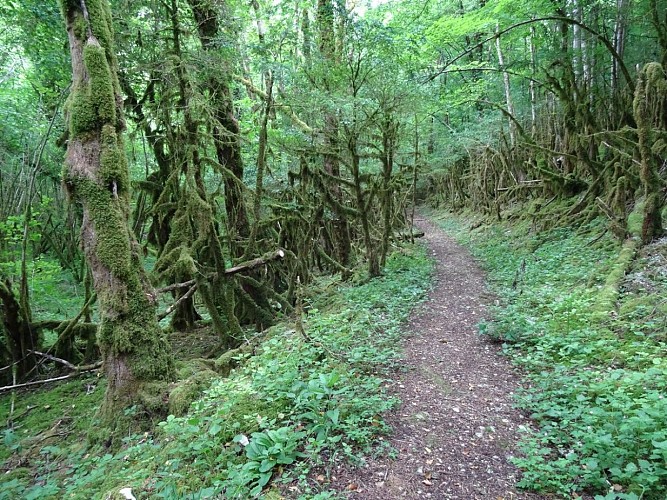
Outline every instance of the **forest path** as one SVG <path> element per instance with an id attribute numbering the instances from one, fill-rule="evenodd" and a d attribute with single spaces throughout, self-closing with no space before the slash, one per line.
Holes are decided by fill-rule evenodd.
<path id="1" fill-rule="evenodd" d="M 519 470 L 510 462 L 510 457 L 517 452 L 518 426 L 528 423 L 528 419 L 512 406 L 512 394 L 521 382 L 508 361 L 499 352 L 499 347 L 479 335 L 477 325 L 485 314 L 485 304 L 492 300 L 485 288 L 483 274 L 469 253 L 429 220 L 417 219 L 415 224 L 424 231 L 429 250 L 436 261 L 434 287 L 425 302 L 413 312 L 405 326 L 404 359 L 405 373 L 393 381 L 390 393 L 401 399 L 401 405 L 387 415 L 387 420 L 393 431 L 387 440 L 397 452 L 397 457 L 369 458 L 364 466 L 356 469 L 345 467 L 333 472 L 332 486 L 351 499 L 390 500 L 395 498 L 472 499 L 498 500 L 546 498 L 515 490 Z"/>

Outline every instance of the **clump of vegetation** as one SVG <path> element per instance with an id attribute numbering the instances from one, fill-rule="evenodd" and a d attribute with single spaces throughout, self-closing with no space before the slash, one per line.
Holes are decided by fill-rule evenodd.
<path id="1" fill-rule="evenodd" d="M 579 228 L 561 227 L 533 233 L 527 223 L 489 227 L 481 226 L 470 234 L 461 223 L 446 219 L 446 226 L 472 247 L 489 271 L 494 291 L 502 300 L 492 320 L 480 325 L 481 332 L 502 343 L 511 357 L 525 372 L 530 385 L 519 395 L 519 405 L 530 411 L 537 428 L 527 429 L 523 443 L 524 457 L 515 460 L 525 471 L 520 485 L 526 488 L 569 496 L 584 493 L 595 494 L 597 499 L 660 499 L 667 487 L 667 365 L 665 361 L 666 340 L 667 268 L 664 239 L 645 246 L 620 284 L 620 297 L 612 302 L 613 308 L 603 314 L 595 307 L 608 276 L 616 273 L 621 246 L 608 235 L 599 238 L 605 222 L 597 220 Z"/>
<path id="2" fill-rule="evenodd" d="M 273 327 L 266 341 L 238 360 L 240 365 L 226 378 L 217 378 L 211 383 L 203 398 L 195 402 L 184 417 L 171 416 L 159 424 L 157 433 L 127 436 L 121 450 L 114 455 L 75 444 L 77 440 L 48 442 L 47 448 L 36 448 L 30 459 L 20 459 L 28 435 L 50 426 L 57 417 L 53 414 L 43 415 L 40 426 L 14 419 L 28 434 L 6 433 L 4 455 L 6 468 L 12 468 L 11 479 L 0 485 L 0 497 L 48 498 L 53 497 L 105 498 L 127 486 L 137 495 L 159 498 L 206 498 L 221 494 L 228 498 L 249 498 L 267 490 L 270 481 L 288 483 L 304 494 L 313 495 L 322 487 L 305 482 L 311 468 L 342 457 L 355 458 L 360 450 L 368 449 L 378 435 L 386 430 L 381 414 L 395 403 L 383 391 L 384 382 L 397 362 L 401 323 L 427 289 L 431 264 L 422 248 L 405 248 L 389 257 L 386 275 L 360 284 L 345 284 L 329 279 L 314 283 L 314 293 L 304 292 L 303 315 L 296 328 L 286 322 Z M 16 408 L 31 404 L 31 397 L 43 402 L 49 390 L 17 397 Z M 101 400 L 101 388 L 84 398 L 90 417 Z M 49 406 L 65 413 L 73 400 L 58 396 Z M 54 389 L 53 393 L 81 389 L 82 380 Z M 71 428 L 72 436 L 84 430 Z"/>

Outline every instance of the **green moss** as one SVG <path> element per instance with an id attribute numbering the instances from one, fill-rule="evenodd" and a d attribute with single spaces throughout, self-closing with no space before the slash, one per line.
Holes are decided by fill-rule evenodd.
<path id="1" fill-rule="evenodd" d="M 85 66 L 90 78 L 89 83 L 88 91 L 94 102 L 95 111 L 101 124 L 110 124 L 115 125 L 116 119 L 116 105 L 111 70 L 104 48 L 93 43 L 86 43 L 83 53 Z"/>
<path id="2" fill-rule="evenodd" d="M 100 171 L 99 176 L 105 186 L 118 196 L 126 196 L 129 192 L 129 172 L 125 154 L 122 148 L 122 144 L 117 135 L 114 127 L 110 124 L 106 124 L 102 127 L 101 138 Z"/>
<path id="3" fill-rule="evenodd" d="M 169 413 L 176 416 L 180 416 L 185 414 L 192 403 L 201 396 L 204 390 L 209 387 L 212 381 L 219 376 L 217 373 L 209 369 L 196 372 L 186 379 L 179 382 L 171 391 L 169 395 Z"/>
<path id="4" fill-rule="evenodd" d="M 114 39 L 112 25 L 112 15 L 108 1 L 104 0 L 86 0 L 86 7 L 88 11 L 92 33 L 104 49 L 108 60 L 115 63 L 115 54 L 113 53 Z"/>
<path id="5" fill-rule="evenodd" d="M 181 247 L 178 260 L 174 263 L 173 271 L 175 275 L 186 276 L 193 276 L 196 274 L 197 270 L 196 264 L 190 253 L 188 249 L 184 247 Z"/>
<path id="6" fill-rule="evenodd" d="M 81 13 L 77 11 L 75 14 L 75 18 L 72 24 L 73 28 L 73 32 L 75 37 L 81 40 L 85 40 L 87 36 L 87 32 L 88 26 L 86 21 Z"/>
<path id="7" fill-rule="evenodd" d="M 60 4 L 61 17 L 66 21 L 67 19 L 68 13 L 74 10 L 78 9 L 80 4 L 75 0 L 60 0 L 59 4 Z"/>
<path id="8" fill-rule="evenodd" d="M 640 295 L 624 300 L 619 310 L 619 314 L 623 316 L 634 313 L 638 309 L 653 309 L 658 306 L 660 297 L 659 296 L 646 294 L 648 295 Z"/>
<path id="9" fill-rule="evenodd" d="M 130 243 L 126 220 L 117 200 L 114 199 L 113 194 L 108 188 L 88 179 L 71 177 L 66 180 L 73 185 L 76 196 L 85 203 L 91 217 L 98 239 L 97 246 L 93 251 L 102 264 L 116 276 L 122 279 L 126 279 L 132 274 Z"/>
<path id="10" fill-rule="evenodd" d="M 629 215 L 627 221 L 627 229 L 629 234 L 633 236 L 639 236 L 641 235 L 643 220 L 644 204 L 644 200 L 640 199 L 635 203 L 635 207 Z"/>
<path id="11" fill-rule="evenodd" d="M 89 0 L 86 4 L 88 10 L 92 33 L 95 35 L 95 39 L 88 39 L 88 23 L 83 17 L 78 3 L 65 1 L 60 3 L 63 11 L 70 13 L 73 18 L 71 24 L 74 35 L 84 44 L 83 58 L 88 78 L 82 82 L 76 82 L 69 99 L 68 108 L 70 115 L 70 137 L 74 138 L 93 131 L 98 131 L 105 123 L 117 127 L 121 126 L 120 115 L 117 111 L 116 96 L 121 93 L 115 73 L 117 65 L 116 58 L 113 52 L 113 39 L 111 27 L 111 15 L 107 1 L 100 0 Z"/>
<path id="12" fill-rule="evenodd" d="M 212 360 L 201 358 L 197 358 L 186 361 L 177 361 L 176 363 L 177 377 L 180 381 L 191 377 L 199 372 L 204 371 L 212 370 L 214 366 L 214 361 Z"/>
<path id="13" fill-rule="evenodd" d="M 94 103 L 89 94 L 88 88 L 82 88 L 74 87 L 70 95 L 68 101 L 68 108 L 70 115 L 69 126 L 70 138 L 76 138 L 88 133 L 97 126 L 97 115 L 95 109 Z"/>
<path id="14" fill-rule="evenodd" d="M 635 254 L 639 246 L 639 240 L 635 238 L 630 238 L 625 241 L 617 258 L 608 274 L 602 289 L 599 291 L 594 309 L 595 312 L 605 315 L 615 310 L 620 285 L 625 275 L 633 261 Z"/>
<path id="15" fill-rule="evenodd" d="M 40 442 L 39 439 L 55 426 L 56 432 L 63 432 L 62 436 L 58 438 L 59 446 L 68 446 L 79 441 L 82 434 L 86 432 L 88 425 L 103 397 L 106 381 L 91 374 L 74 380 L 55 384 L 48 384 L 29 392 L 17 392 L 15 396 L 7 393 L 0 395 L 0 421 L 4 424 L 11 422 L 15 429 L 15 436 L 21 446 L 20 455 L 24 457 L 24 463 L 29 463 L 28 454 L 38 455 L 42 446 L 46 446 L 50 442 Z M 9 446 L 0 446 L 0 463 L 10 458 L 13 452 Z M 10 416 L 13 401 L 14 411 Z M 3 482 L 8 477 L 3 474 Z"/>
<path id="16" fill-rule="evenodd" d="M 646 197 L 646 201 L 644 207 L 644 215 L 642 227 L 642 240 L 644 244 L 648 244 L 655 238 L 662 236 L 663 232 L 662 225 L 662 216 L 661 214 L 662 204 L 661 200 L 662 194 L 658 192 L 651 192 Z"/>
<path id="17" fill-rule="evenodd" d="M 132 376 L 138 380 L 171 380 L 174 375 L 174 366 L 166 336 L 156 324 L 154 308 L 143 295 L 131 290 L 128 296 L 133 298 L 128 303 L 127 311 L 119 315 L 103 315 L 99 333 L 99 342 L 105 356 L 112 354 L 116 356 L 127 356 L 127 364 L 132 367 Z"/>

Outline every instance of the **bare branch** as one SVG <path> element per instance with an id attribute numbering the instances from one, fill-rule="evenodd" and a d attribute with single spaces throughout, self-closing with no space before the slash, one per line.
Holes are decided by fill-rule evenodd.
<path id="1" fill-rule="evenodd" d="M 160 321 L 166 317 L 170 314 L 177 308 L 179 304 L 186 300 L 193 295 L 197 288 L 197 283 L 189 289 L 189 290 L 170 306 L 162 313 L 158 314 L 158 321 Z"/>
<path id="2" fill-rule="evenodd" d="M 79 367 L 76 367 L 76 371 L 67 375 L 48 379 L 29 382 L 0 387 L 0 393 L 6 391 L 20 388 L 33 386 L 75 378 L 79 376 L 80 374 L 97 370 L 102 366 L 102 361 L 91 365 L 87 365 Z"/>

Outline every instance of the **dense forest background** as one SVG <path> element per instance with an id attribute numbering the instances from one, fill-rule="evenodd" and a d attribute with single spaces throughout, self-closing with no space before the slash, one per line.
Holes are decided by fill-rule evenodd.
<path id="1" fill-rule="evenodd" d="M 640 249 L 663 237 L 667 187 L 667 3 L 661 0 L 392 1 L 382 2 L 343 1 L 101 0 L 0 1 L 0 241 L 0 379 L 3 393 L 55 378 L 73 378 L 101 368 L 108 380 L 91 441 L 117 450 L 126 435 L 147 429 L 169 415 L 183 413 L 214 377 L 226 376 L 265 339 L 270 326 L 291 317 L 308 345 L 317 346 L 300 321 L 309 308 L 308 287 L 327 279 L 356 284 L 389 274 L 392 250 L 417 236 L 412 226 L 416 201 L 479 214 L 485 222 L 529 224 L 531 232 L 600 223 L 602 235 L 618 244 L 615 261 L 598 293 L 597 311 L 613 310 L 621 280 Z M 196 360 L 183 363 L 173 339 L 196 346 Z"/>

